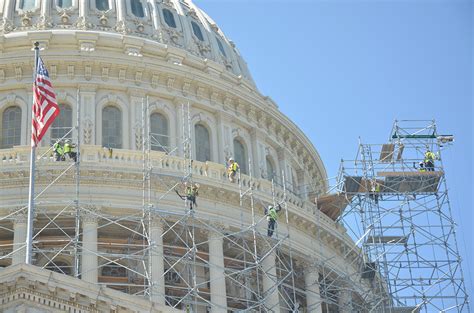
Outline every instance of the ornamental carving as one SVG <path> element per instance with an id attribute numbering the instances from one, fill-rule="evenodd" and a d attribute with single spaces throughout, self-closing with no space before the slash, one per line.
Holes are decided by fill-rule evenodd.
<path id="1" fill-rule="evenodd" d="M 115 27 L 115 31 L 122 34 L 127 34 L 131 32 L 130 29 L 128 29 L 125 21 L 121 20 L 122 21 L 118 21 Z"/>
<path id="2" fill-rule="evenodd" d="M 21 17 L 21 23 L 23 28 L 27 28 L 31 26 L 32 24 L 32 12 L 26 11 L 25 13 L 24 11 Z"/>
<path id="3" fill-rule="evenodd" d="M 84 30 L 90 29 L 92 28 L 92 24 L 86 20 L 86 17 L 82 16 L 80 16 L 75 24 L 75 27 L 79 29 Z"/>
<path id="4" fill-rule="evenodd" d="M 45 16 L 43 15 L 39 17 L 38 22 L 36 26 L 37 29 L 39 30 L 43 30 L 49 28 L 50 28 L 53 26 L 51 22 L 51 18 L 49 16 Z"/>
<path id="5" fill-rule="evenodd" d="M 5 18 L 1 18 L 3 19 L 0 19 L 0 32 L 6 34 L 11 32 L 16 29 L 15 28 L 12 22 L 9 20 Z"/>
<path id="6" fill-rule="evenodd" d="M 92 142 L 92 138 L 93 124 L 90 118 L 91 117 L 87 117 L 84 122 L 83 125 L 84 125 L 83 130 L 83 138 L 84 144 L 91 144 Z"/>

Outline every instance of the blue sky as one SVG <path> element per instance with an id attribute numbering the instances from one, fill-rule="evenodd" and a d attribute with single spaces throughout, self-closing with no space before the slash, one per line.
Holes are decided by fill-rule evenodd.
<path id="1" fill-rule="evenodd" d="M 445 152 L 443 156 L 454 219 L 459 223 L 458 242 L 462 253 L 465 278 L 471 300 L 474 295 L 473 281 L 474 275 L 468 272 L 474 265 L 473 166 L 473 104 L 474 86 L 473 75 L 474 5 L 468 0 L 334 0 L 314 1 L 282 0 L 277 1 L 261 0 L 195 0 L 196 4 L 208 13 L 238 47 L 246 60 L 260 91 L 274 99 L 282 111 L 292 119 L 310 138 L 322 157 L 330 177 L 336 175 L 340 158 L 351 159 L 356 154 L 358 135 L 364 142 L 381 143 L 387 139 L 394 119 L 436 119 L 440 132 L 456 135 L 455 145 Z"/>

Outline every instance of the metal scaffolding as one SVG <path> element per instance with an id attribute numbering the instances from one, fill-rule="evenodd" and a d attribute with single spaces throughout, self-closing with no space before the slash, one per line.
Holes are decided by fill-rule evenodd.
<path id="1" fill-rule="evenodd" d="M 453 135 L 439 135 L 435 121 L 396 121 L 386 144 L 370 144 L 360 143 L 356 159 L 342 162 L 338 180 L 339 193 L 345 196 L 349 205 L 340 219 L 351 233 L 356 242 L 360 243 L 364 253 L 364 263 L 363 277 L 372 281 L 379 300 L 370 310 L 377 312 L 399 312 L 403 309 L 415 312 L 469 312 L 469 306 L 455 234 L 455 224 L 452 216 L 441 152 L 453 141 Z"/>

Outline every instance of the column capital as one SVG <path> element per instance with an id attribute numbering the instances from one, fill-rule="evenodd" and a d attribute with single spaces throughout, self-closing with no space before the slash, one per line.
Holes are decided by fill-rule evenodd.
<path id="1" fill-rule="evenodd" d="M 97 223 L 98 221 L 98 214 L 100 211 L 101 210 L 97 207 L 92 207 L 94 208 L 81 209 L 80 212 L 80 217 L 83 223 Z"/>
<path id="2" fill-rule="evenodd" d="M 10 213 L 12 218 L 14 222 L 14 224 L 18 224 L 27 223 L 28 212 L 27 209 L 28 208 L 18 207 L 10 210 Z"/>

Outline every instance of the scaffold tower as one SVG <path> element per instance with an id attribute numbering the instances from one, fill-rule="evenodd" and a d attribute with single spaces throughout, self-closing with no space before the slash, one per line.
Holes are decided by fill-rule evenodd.
<path id="1" fill-rule="evenodd" d="M 338 178 L 339 195 L 343 195 L 349 205 L 339 219 L 363 249 L 364 261 L 362 268 L 362 277 L 372 281 L 377 300 L 370 312 L 469 312 L 469 305 L 456 238 L 455 223 L 452 217 L 442 153 L 453 141 L 453 136 L 439 134 L 435 121 L 395 121 L 388 142 L 381 144 L 366 144 L 361 142 L 355 160 L 343 160 Z"/>

